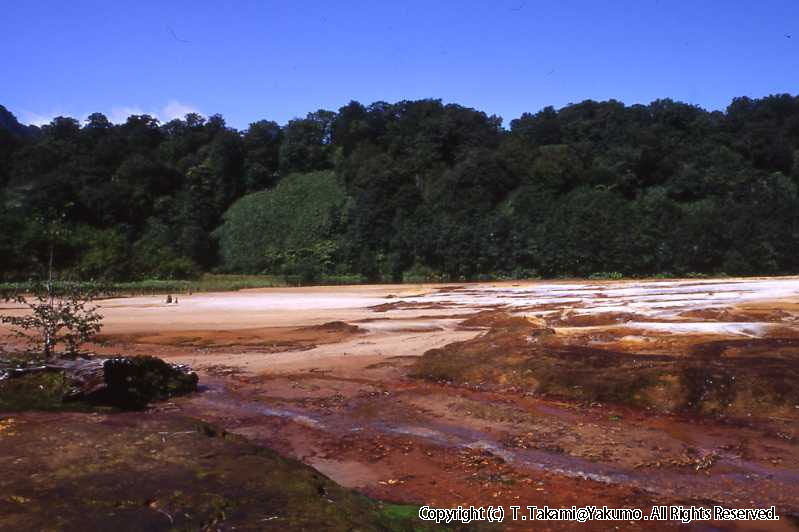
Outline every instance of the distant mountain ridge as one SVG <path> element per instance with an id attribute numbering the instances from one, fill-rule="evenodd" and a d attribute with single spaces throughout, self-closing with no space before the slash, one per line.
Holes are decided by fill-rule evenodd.
<path id="1" fill-rule="evenodd" d="M 14 114 L 9 111 L 2 105 L 0 105 L 0 129 L 3 129 L 13 134 L 23 137 L 27 137 L 35 134 L 38 129 L 36 126 L 28 126 L 20 123 L 17 119 Z"/>

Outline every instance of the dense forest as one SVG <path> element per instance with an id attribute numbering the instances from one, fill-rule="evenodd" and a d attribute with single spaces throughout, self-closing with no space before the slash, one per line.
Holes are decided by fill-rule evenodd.
<path id="1" fill-rule="evenodd" d="M 736 98 L 723 113 L 669 100 L 628 106 L 616 101 L 590 101 L 523 114 L 503 128 L 500 118 L 472 109 L 435 100 L 347 104 L 336 112 L 320 110 L 282 125 L 262 119 L 241 132 L 227 126 L 222 116 L 189 115 L 163 124 L 149 115 L 130 116 L 124 124 L 113 124 L 99 112 L 82 122 L 61 116 L 41 128 L 22 125 L 0 105 L 0 280 L 22 280 L 44 271 L 52 248 L 58 270 L 71 277 L 85 279 L 189 278 L 205 271 L 297 275 L 308 282 L 342 274 L 358 274 L 369 280 L 436 279 L 589 275 L 604 271 L 632 275 L 708 273 L 747 274 L 798 273 L 799 261 L 799 96 L 775 95 L 761 99 Z"/>

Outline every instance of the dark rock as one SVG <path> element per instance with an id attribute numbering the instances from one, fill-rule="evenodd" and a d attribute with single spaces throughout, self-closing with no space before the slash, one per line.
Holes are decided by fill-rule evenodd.
<path id="1" fill-rule="evenodd" d="M 109 359 L 93 357 L 80 359 L 58 359 L 47 362 L 29 363 L 18 363 L 8 360 L 5 364 L 0 359 L 0 410 L 50 410 L 82 408 L 91 405 L 104 405 L 127 409 L 141 409 L 151 402 L 196 391 L 198 376 L 187 366 L 169 364 L 155 357 L 116 357 Z"/>
<path id="2" fill-rule="evenodd" d="M 117 357 L 106 360 L 103 365 L 106 387 L 98 392 L 102 402 L 116 406 L 135 409 L 144 408 L 148 403 L 196 391 L 198 380 L 197 375 L 186 366 L 168 364 L 157 357 L 145 356 L 143 357 Z"/>

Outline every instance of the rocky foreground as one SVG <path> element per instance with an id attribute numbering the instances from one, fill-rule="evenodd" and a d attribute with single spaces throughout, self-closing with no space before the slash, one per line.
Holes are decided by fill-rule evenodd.
<path id="1" fill-rule="evenodd" d="M 197 391 L 198 376 L 186 366 L 168 364 L 155 357 L 129 357 L 61 359 L 45 363 L 6 356 L 0 365 L 0 510 L 0 530 L 229 530 L 236 529 L 417 530 L 416 507 L 384 504 L 341 487 L 313 469 L 212 426 L 201 420 L 176 413 L 165 400 Z"/>

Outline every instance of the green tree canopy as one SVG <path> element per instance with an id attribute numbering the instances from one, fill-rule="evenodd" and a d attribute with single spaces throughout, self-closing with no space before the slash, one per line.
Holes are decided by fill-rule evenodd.
<path id="1" fill-rule="evenodd" d="M 244 196 L 232 205 L 223 216 L 223 223 L 213 234 L 218 241 L 222 268 L 228 271 L 246 272 L 279 271 L 301 254 L 318 252 L 320 260 L 327 260 L 343 220 L 343 210 L 346 200 L 345 192 L 332 170 L 289 175 L 273 188 Z"/>

